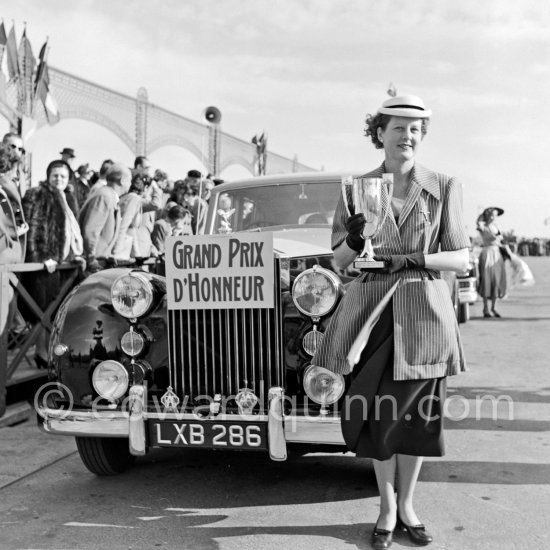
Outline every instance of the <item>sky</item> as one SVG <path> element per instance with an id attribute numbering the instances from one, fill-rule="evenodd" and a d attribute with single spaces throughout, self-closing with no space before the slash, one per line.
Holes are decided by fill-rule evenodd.
<path id="1" fill-rule="evenodd" d="M 550 238 L 550 187 L 543 160 L 550 157 L 550 5 L 544 0 L 279 0 L 19 0 L 15 2 L 0 0 L 0 13 L 8 30 L 14 20 L 18 39 L 25 25 L 36 56 L 42 43 L 49 37 L 49 65 L 133 97 L 143 85 L 152 103 L 200 122 L 204 107 L 215 104 L 222 113 L 221 130 L 248 141 L 258 132 L 267 132 L 269 150 L 288 157 L 298 156 L 300 162 L 317 169 L 347 173 L 371 170 L 383 161 L 382 155 L 363 135 L 364 119 L 386 99 L 388 84 L 393 81 L 398 93 L 419 95 L 433 112 L 429 130 L 416 159 L 420 164 L 459 178 L 463 182 L 466 225 L 471 235 L 475 235 L 475 218 L 484 207 L 499 206 L 506 211 L 497 223 L 502 231 L 514 230 L 518 236 Z M 73 147 L 77 152 L 76 164 L 88 162 L 97 169 L 104 158 L 111 157 L 131 165 L 134 156 L 115 135 L 87 121 L 63 120 L 55 126 L 41 128 L 28 139 L 27 147 L 33 154 L 33 176 L 42 179 L 47 163 L 57 157 L 62 147 Z M 153 167 L 164 168 L 174 180 L 193 168 L 204 168 L 190 152 L 168 146 L 149 155 Z M 244 169 L 234 167 L 221 174 L 227 180 L 249 175 Z M 0 117 L 0 130 L 7 130 L 7 121 Z"/>

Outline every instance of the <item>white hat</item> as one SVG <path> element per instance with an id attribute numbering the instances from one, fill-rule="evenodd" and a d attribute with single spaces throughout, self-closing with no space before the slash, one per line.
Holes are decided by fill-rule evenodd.
<path id="1" fill-rule="evenodd" d="M 415 118 L 427 118 L 431 116 L 432 112 L 430 109 L 426 109 L 424 103 L 420 97 L 412 95 L 406 95 L 402 96 L 392 97 L 390 99 L 386 100 L 378 110 L 378 113 L 388 115 Z"/>

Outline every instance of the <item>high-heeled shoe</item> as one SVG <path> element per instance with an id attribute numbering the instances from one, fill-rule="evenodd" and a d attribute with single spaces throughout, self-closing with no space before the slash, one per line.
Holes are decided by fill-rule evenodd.
<path id="1" fill-rule="evenodd" d="M 397 521 L 396 528 L 402 530 L 406 531 L 411 541 L 415 544 L 421 546 L 425 546 L 433 542 L 433 537 L 427 532 L 425 527 L 422 523 L 414 526 L 405 524 L 405 523 L 398 515 Z"/>
<path id="2" fill-rule="evenodd" d="M 392 544 L 393 540 L 393 530 L 378 529 L 377 525 L 375 525 L 372 535 L 372 545 L 375 550 L 384 550 L 390 548 Z"/>

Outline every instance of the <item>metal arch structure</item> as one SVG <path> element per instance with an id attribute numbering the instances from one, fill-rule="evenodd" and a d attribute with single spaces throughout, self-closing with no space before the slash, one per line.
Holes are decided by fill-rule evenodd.
<path id="1" fill-rule="evenodd" d="M 135 98 L 72 75 L 62 70 L 50 67 L 50 90 L 58 105 L 60 120 L 73 119 L 81 119 L 93 122 L 113 132 L 132 152 L 134 156 L 150 154 L 164 146 L 175 146 L 188 150 L 199 159 L 207 167 L 216 167 L 221 171 L 233 165 L 240 165 L 254 175 L 256 149 L 253 144 L 223 132 L 217 126 L 214 133 L 212 125 L 195 121 L 149 102 L 146 88 L 140 88 Z M 272 174 L 315 170 L 298 162 L 296 158 L 292 159 L 267 151 L 267 173 Z M 37 103 L 34 116 L 37 129 L 48 124 L 44 111 Z M 0 112 L 13 126 L 16 111 L 5 104 Z M 207 147 L 214 134 L 218 141 L 215 148 L 217 158 L 212 158 L 212 147 Z M 13 95 L 13 89 L 8 89 L 8 96 Z"/>

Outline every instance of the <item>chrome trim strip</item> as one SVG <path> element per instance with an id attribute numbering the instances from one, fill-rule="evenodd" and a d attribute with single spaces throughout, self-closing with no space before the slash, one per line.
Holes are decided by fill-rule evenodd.
<path id="1" fill-rule="evenodd" d="M 346 446 L 342 434 L 340 417 L 318 417 L 289 415 L 285 417 L 285 438 L 288 443 L 334 444 Z"/>
<path id="2" fill-rule="evenodd" d="M 175 353 L 174 346 L 171 345 L 171 340 L 169 336 L 168 341 L 168 365 L 169 385 L 177 390 L 177 387 L 175 371 L 171 366 L 175 364 Z M 167 315 L 168 330 L 173 334 L 175 330 L 175 323 L 173 319 L 174 315 L 169 309 Z M 173 335 L 172 340 L 173 342 Z"/>
<path id="3" fill-rule="evenodd" d="M 273 387 L 269 389 L 268 400 L 268 446 L 270 458 L 275 461 L 283 461 L 287 459 L 287 454 L 283 414 L 283 404 L 284 392 L 282 387 Z"/>
<path id="4" fill-rule="evenodd" d="M 234 373 L 235 384 L 235 388 L 231 388 L 237 392 L 239 387 L 240 382 L 239 377 L 239 362 L 241 353 L 239 343 L 240 343 L 238 323 L 236 317 L 236 313 L 235 309 L 233 312 L 234 344 L 234 351 L 231 355 L 231 340 L 228 341 L 228 351 L 231 357 L 235 357 L 234 367 L 232 362 L 230 362 L 229 370 L 230 378 L 232 373 Z"/>
<path id="5" fill-rule="evenodd" d="M 144 413 L 146 405 L 147 393 L 145 385 L 136 385 L 131 386 L 129 393 L 129 449 L 131 454 L 137 456 L 141 456 L 146 454 L 146 439 Z"/>
<path id="6" fill-rule="evenodd" d="M 259 391 L 256 387 L 256 338 L 254 338 L 254 330 L 256 326 L 256 322 L 254 318 L 256 314 L 256 310 L 252 309 L 250 312 L 250 341 L 252 353 L 250 357 L 250 371 L 252 375 L 252 390 L 255 392 Z M 261 406 L 264 406 L 263 402 Z"/>
<path id="7" fill-rule="evenodd" d="M 231 379 L 232 369 L 232 358 L 234 355 L 231 351 L 231 331 L 229 310 L 226 309 L 224 317 L 225 317 L 225 331 L 224 329 L 226 341 L 224 348 L 223 343 L 223 338 L 221 329 L 220 332 L 220 346 L 221 368 L 222 372 L 225 370 L 229 379 Z M 227 364 L 226 368 L 224 368 L 224 362 L 228 363 Z M 220 311 L 220 320 L 222 315 Z"/>
<path id="8" fill-rule="evenodd" d="M 282 373 L 284 369 L 283 357 L 284 356 L 281 349 L 282 345 L 282 330 L 283 330 L 281 318 L 281 305 L 280 272 L 280 266 L 279 262 L 275 261 L 275 292 L 276 290 L 275 299 L 274 320 L 275 326 L 273 332 L 275 336 L 275 356 L 276 384 L 283 386 L 284 383 Z M 274 383 L 270 381 L 269 383 Z"/>
<path id="9" fill-rule="evenodd" d="M 200 350 L 199 339 L 199 325 L 198 321 L 200 313 L 200 310 L 196 310 L 193 312 L 194 316 L 193 325 L 195 328 L 195 362 L 191 362 L 188 371 L 190 373 L 191 387 L 194 387 L 192 380 L 192 375 L 193 369 L 196 363 L 197 380 L 196 385 L 200 387 L 200 372 L 201 366 L 199 363 Z"/>

